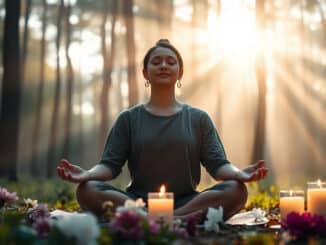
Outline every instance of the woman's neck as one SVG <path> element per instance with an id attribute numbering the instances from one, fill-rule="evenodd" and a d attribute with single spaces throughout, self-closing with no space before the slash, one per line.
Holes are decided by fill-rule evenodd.
<path id="1" fill-rule="evenodd" d="M 166 89 L 164 89 L 160 88 L 160 89 L 156 91 L 152 87 L 151 91 L 151 95 L 149 101 L 145 104 L 145 108 L 150 112 L 157 115 L 162 115 L 166 116 L 175 114 L 176 113 L 181 110 L 182 106 L 182 104 L 176 100 L 175 94 L 173 88 L 173 91 Z"/>
<path id="2" fill-rule="evenodd" d="M 178 103 L 175 96 L 174 87 L 173 89 L 167 88 L 156 88 L 152 87 L 151 91 L 151 95 L 148 104 L 149 105 L 156 108 L 167 109 L 176 106 Z"/>

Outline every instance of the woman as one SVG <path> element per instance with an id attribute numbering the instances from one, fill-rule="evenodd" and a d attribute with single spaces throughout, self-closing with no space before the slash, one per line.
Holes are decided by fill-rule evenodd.
<path id="1" fill-rule="evenodd" d="M 110 132 L 101 161 L 91 169 L 85 170 L 64 160 L 61 161 L 57 169 L 58 174 L 63 180 L 79 183 L 77 191 L 77 199 L 82 208 L 100 215 L 102 211 L 102 203 L 109 200 L 116 206 L 122 205 L 128 199 L 135 199 L 141 197 L 146 202 L 148 192 L 156 192 L 162 184 L 166 185 L 168 191 L 174 192 L 175 198 L 174 215 L 179 216 L 185 216 L 205 210 L 209 207 L 216 207 L 223 206 L 225 220 L 243 208 L 247 199 L 247 190 L 244 182 L 263 180 L 269 171 L 264 166 L 264 161 L 260 161 L 242 170 L 238 169 L 227 160 L 224 150 L 212 121 L 207 113 L 176 100 L 175 93 L 175 83 L 180 88 L 183 71 L 183 60 L 176 48 L 170 44 L 168 40 L 163 39 L 158 41 L 156 45 L 149 50 L 145 56 L 143 66 L 143 75 L 146 80 L 145 87 L 150 86 L 151 94 L 148 102 L 129 109 L 120 114 Z M 130 173 L 131 182 L 126 191 L 119 190 L 103 181 L 109 181 L 119 175 L 122 167 L 127 160 Z M 200 163 L 204 166 L 213 178 L 221 181 L 212 187 L 200 192 L 195 191 L 200 179 Z"/>

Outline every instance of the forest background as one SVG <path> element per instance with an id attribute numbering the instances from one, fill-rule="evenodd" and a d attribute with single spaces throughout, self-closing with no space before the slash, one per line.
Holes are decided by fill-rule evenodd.
<path id="1" fill-rule="evenodd" d="M 177 89 L 178 99 L 207 111 L 212 118 L 221 137 L 229 159 L 239 167 L 243 167 L 259 159 L 265 159 L 271 173 L 262 185 L 275 185 L 279 188 L 304 188 L 307 182 L 326 178 L 325 152 L 326 140 L 325 112 L 326 40 L 325 0 L 156 0 L 0 0 L 0 40 L 2 44 L 0 70 L 1 83 L 0 90 L 1 107 L 0 134 L 0 178 L 23 181 L 30 179 L 47 179 L 55 176 L 55 167 L 63 157 L 88 169 L 100 160 L 108 132 L 117 116 L 122 110 L 147 100 L 150 92 L 142 75 L 142 60 L 145 53 L 159 38 L 168 38 L 180 51 L 184 58 L 185 66 L 182 87 Z M 115 184 L 123 186 L 130 180 L 126 168 Z M 212 180 L 203 169 L 201 189 L 210 184 Z"/>

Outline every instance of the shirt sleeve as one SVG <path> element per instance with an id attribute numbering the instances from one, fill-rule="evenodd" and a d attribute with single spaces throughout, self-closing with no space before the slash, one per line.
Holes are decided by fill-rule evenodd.
<path id="1" fill-rule="evenodd" d="M 231 163 L 227 159 L 223 146 L 216 129 L 212 121 L 207 113 L 204 113 L 201 117 L 200 123 L 201 131 L 200 157 L 201 162 L 202 164 L 214 179 L 217 171 L 222 165 Z"/>
<path id="2" fill-rule="evenodd" d="M 117 119 L 110 131 L 107 139 L 101 161 L 100 160 L 99 164 L 103 164 L 110 168 L 114 177 L 119 175 L 123 166 L 128 158 L 129 154 L 130 144 L 130 130 L 129 117 L 128 110 L 120 114 Z"/>

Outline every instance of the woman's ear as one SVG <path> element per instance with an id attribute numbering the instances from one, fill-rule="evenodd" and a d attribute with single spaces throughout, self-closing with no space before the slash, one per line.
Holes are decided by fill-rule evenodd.
<path id="1" fill-rule="evenodd" d="M 143 71 L 143 75 L 145 79 L 145 80 L 149 80 L 148 77 L 147 71 L 148 70 L 144 69 L 143 69 L 142 73 Z"/>
<path id="2" fill-rule="evenodd" d="M 183 76 L 183 68 L 180 68 L 179 73 L 178 79 L 181 80 Z"/>

